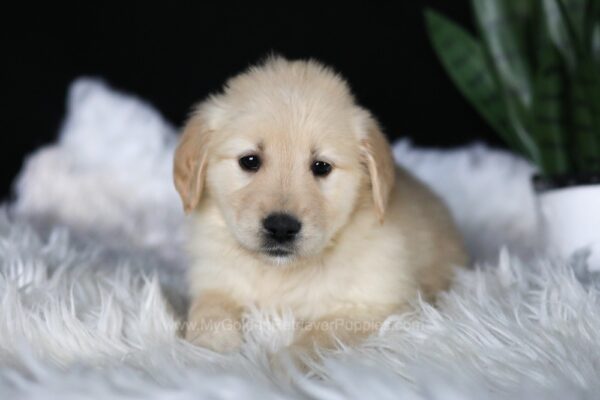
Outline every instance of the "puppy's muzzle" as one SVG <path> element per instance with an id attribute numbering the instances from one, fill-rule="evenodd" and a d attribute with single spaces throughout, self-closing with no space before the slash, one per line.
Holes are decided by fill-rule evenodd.
<path id="1" fill-rule="evenodd" d="M 272 213 L 263 220 L 263 226 L 265 233 L 266 239 L 273 244 L 289 244 L 295 240 L 301 229 L 302 225 L 300 221 L 292 215 L 285 213 Z"/>

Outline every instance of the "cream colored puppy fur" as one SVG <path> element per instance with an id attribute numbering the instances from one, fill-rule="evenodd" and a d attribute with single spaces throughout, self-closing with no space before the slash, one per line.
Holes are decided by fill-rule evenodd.
<path id="1" fill-rule="evenodd" d="M 429 299 L 449 284 L 453 266 L 465 265 L 466 260 L 461 241 L 447 210 L 438 198 L 405 171 L 396 168 L 387 141 L 370 113 L 357 105 L 345 81 L 328 68 L 314 61 L 291 61 L 273 56 L 262 64 L 229 80 L 223 91 L 198 105 L 185 128 L 175 156 L 174 179 L 186 211 L 192 213 L 193 225 L 189 245 L 192 263 L 190 273 L 192 302 L 185 337 L 198 344 L 222 352 L 235 349 L 243 339 L 239 328 L 245 310 L 250 307 L 292 311 L 296 318 L 308 324 L 299 328 L 292 349 L 297 352 L 312 352 L 316 346 L 333 347 L 336 339 L 352 344 L 377 329 L 379 323 L 392 313 L 403 310 L 420 290 Z M 265 244 L 263 221 L 270 213 L 285 213 L 295 216 L 303 225 L 287 254 L 271 254 Z M 249 155 L 261 158 L 260 167 L 254 171 L 243 170 L 239 159 Z M 315 176 L 310 168 L 316 160 L 332 165 L 327 176 Z"/>

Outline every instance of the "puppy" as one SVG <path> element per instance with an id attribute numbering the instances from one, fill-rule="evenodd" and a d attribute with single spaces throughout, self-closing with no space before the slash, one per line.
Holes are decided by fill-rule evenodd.
<path id="1" fill-rule="evenodd" d="M 242 341 L 241 322 L 245 310 L 252 307 L 274 310 L 290 309 L 301 322 L 291 349 L 295 354 L 312 353 L 318 348 L 332 348 L 339 342 L 354 344 L 374 331 L 387 316 L 404 310 L 419 292 L 431 299 L 449 284 L 453 266 L 465 265 L 466 259 L 461 240 L 447 210 L 439 199 L 407 172 L 395 167 L 389 145 L 377 122 L 369 112 L 357 105 L 345 81 L 330 69 L 314 61 L 291 61 L 278 57 L 272 57 L 265 62 L 229 80 L 223 92 L 212 96 L 197 106 L 184 129 L 174 160 L 174 181 L 186 211 L 193 216 L 189 246 L 192 263 L 190 273 L 192 302 L 185 336 L 194 343 L 222 352 L 235 350 Z"/>

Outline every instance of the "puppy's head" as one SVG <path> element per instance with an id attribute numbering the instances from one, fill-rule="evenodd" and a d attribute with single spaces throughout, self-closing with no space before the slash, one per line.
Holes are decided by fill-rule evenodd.
<path id="1" fill-rule="evenodd" d="M 193 211 L 206 197 L 215 202 L 228 228 L 239 244 L 260 257 L 280 264 L 318 255 L 333 242 L 333 238 L 350 223 L 354 209 L 368 203 L 379 220 L 383 221 L 387 200 L 394 183 L 394 165 L 388 144 L 375 121 L 367 111 L 357 106 L 346 83 L 331 70 L 313 61 L 289 61 L 276 57 L 228 81 L 223 92 L 210 98 L 198 106 L 186 125 L 175 156 L 174 179 L 186 212 Z"/>

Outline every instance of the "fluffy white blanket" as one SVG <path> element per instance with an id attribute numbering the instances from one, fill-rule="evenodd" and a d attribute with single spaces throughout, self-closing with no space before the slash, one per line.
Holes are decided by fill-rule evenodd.
<path id="1" fill-rule="evenodd" d="M 270 370 L 264 353 L 290 341 L 290 332 L 282 328 L 293 316 L 250 315 L 264 329 L 249 331 L 241 352 L 225 356 L 192 346 L 176 337 L 177 322 L 171 309 L 181 312 L 185 308 L 184 260 L 181 250 L 183 215 L 171 182 L 171 158 L 176 140 L 174 131 L 149 104 L 113 91 L 100 82 L 86 79 L 76 82 L 70 92 L 68 112 L 58 143 L 35 152 L 27 161 L 16 187 L 16 200 L 0 211 L 0 398 L 158 398 L 162 399 L 213 398 L 359 398 L 462 399 L 499 398 L 596 398 L 600 392 L 600 280 L 586 266 L 584 257 L 567 262 L 549 259 L 537 247 L 538 223 L 535 200 L 528 182 L 532 169 L 527 163 L 508 154 L 477 145 L 451 151 L 414 149 L 406 140 L 395 145 L 395 158 L 431 185 L 450 205 L 476 262 L 476 268 L 460 272 L 452 289 L 443 296 L 439 309 L 417 302 L 415 314 L 392 316 L 380 332 L 358 348 L 349 348 L 327 354 L 323 364 L 309 377 L 295 376 L 292 382 L 283 374 Z"/>

